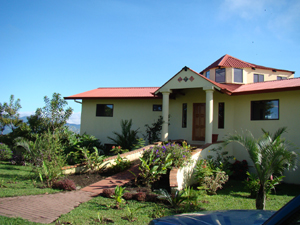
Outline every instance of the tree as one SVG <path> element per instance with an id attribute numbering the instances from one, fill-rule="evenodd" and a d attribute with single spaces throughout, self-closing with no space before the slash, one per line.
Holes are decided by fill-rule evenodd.
<path id="1" fill-rule="evenodd" d="M 22 120 L 19 119 L 19 115 L 18 111 L 21 107 L 22 108 L 20 104 L 20 99 L 14 100 L 14 95 L 11 95 L 10 98 L 9 103 L 6 103 L 6 102 L 3 104 L 0 103 L 0 130 L 2 135 L 6 126 L 12 129 L 12 131 L 22 123 Z"/>
<path id="2" fill-rule="evenodd" d="M 37 133 L 43 132 L 48 130 L 49 129 L 54 132 L 55 131 L 62 128 L 67 122 L 67 121 L 70 117 L 72 115 L 73 109 L 70 107 L 66 109 L 64 108 L 68 105 L 67 101 L 66 101 L 62 99 L 60 94 L 58 93 L 53 93 L 51 101 L 46 95 L 44 98 L 45 106 L 42 108 L 38 108 L 36 111 L 35 115 L 32 116 L 28 118 L 28 123 L 29 123 L 32 130 Z"/>
<path id="3" fill-rule="evenodd" d="M 272 135 L 268 132 L 262 129 L 264 135 L 256 140 L 253 135 L 249 131 L 248 135 L 241 135 L 237 133 L 229 136 L 225 139 L 224 144 L 226 145 L 231 142 L 235 142 L 240 144 L 246 149 L 249 154 L 252 161 L 253 161 L 256 172 L 260 181 L 260 187 L 257 195 L 256 202 L 256 209 L 265 209 L 266 199 L 266 184 L 270 177 L 274 174 L 282 174 L 284 170 L 289 169 L 296 169 L 297 154 L 293 151 L 289 151 L 288 148 L 290 146 L 285 139 L 281 138 L 281 136 L 288 128 L 284 127 L 280 128 Z"/>

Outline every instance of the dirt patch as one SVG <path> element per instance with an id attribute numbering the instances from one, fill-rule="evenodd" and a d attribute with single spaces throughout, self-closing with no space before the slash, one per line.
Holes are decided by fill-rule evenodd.
<path id="1" fill-rule="evenodd" d="M 84 174 L 77 174 L 67 175 L 66 178 L 74 181 L 78 189 L 81 188 L 88 186 L 97 182 L 108 177 L 109 176 L 108 174 L 90 173 L 86 173 Z"/>

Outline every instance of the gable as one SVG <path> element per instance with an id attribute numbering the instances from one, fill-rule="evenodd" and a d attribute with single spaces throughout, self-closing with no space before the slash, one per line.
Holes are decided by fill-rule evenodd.
<path id="1" fill-rule="evenodd" d="M 213 87 L 219 90 L 220 88 L 211 81 L 202 75 L 192 70 L 187 67 L 185 67 L 180 71 L 162 86 L 155 92 L 156 94 L 160 92 L 167 91 L 173 89 L 179 89 L 198 88 L 209 87 Z"/>

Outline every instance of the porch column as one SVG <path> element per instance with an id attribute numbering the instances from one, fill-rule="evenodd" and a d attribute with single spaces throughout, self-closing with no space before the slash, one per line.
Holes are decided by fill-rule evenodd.
<path id="1" fill-rule="evenodd" d="M 164 91 L 162 92 L 163 98 L 162 111 L 163 121 L 164 121 L 162 125 L 161 140 L 164 141 L 168 141 L 168 131 L 169 109 L 169 96 L 171 92 L 169 89 L 168 91 Z"/>
<path id="2" fill-rule="evenodd" d="M 205 143 L 212 143 L 213 122 L 213 96 L 214 88 L 212 87 L 204 87 L 203 89 L 206 93 L 206 119 L 205 136 Z"/>

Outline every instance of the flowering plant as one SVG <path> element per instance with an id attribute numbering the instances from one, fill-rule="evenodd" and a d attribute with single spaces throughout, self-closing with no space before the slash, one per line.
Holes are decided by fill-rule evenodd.
<path id="1" fill-rule="evenodd" d="M 159 180 L 162 174 L 166 174 L 167 170 L 173 167 L 181 167 L 190 160 L 191 154 L 190 147 L 186 145 L 181 146 L 177 144 L 171 144 L 169 143 L 165 145 L 159 145 L 152 147 L 147 150 L 144 150 L 143 155 L 140 159 L 141 161 L 140 171 L 141 171 L 140 175 L 142 178 L 144 183 L 148 186 L 155 181 Z"/>

